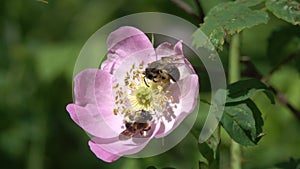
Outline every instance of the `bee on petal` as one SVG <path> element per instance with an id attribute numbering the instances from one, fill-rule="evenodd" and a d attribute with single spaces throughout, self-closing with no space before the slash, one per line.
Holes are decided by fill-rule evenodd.
<path id="1" fill-rule="evenodd" d="M 146 69 L 145 67 L 145 71 L 144 73 L 145 77 L 146 78 L 154 82 L 155 83 L 160 83 L 165 84 L 167 85 L 171 83 L 171 81 L 176 82 L 180 79 L 180 72 L 178 68 L 178 66 L 182 65 L 184 63 L 182 62 L 183 56 L 181 55 L 173 55 L 175 56 L 162 57 L 161 59 L 150 63 Z M 149 87 L 149 86 L 146 80 L 147 79 L 144 79 L 146 85 Z"/>
<path id="2" fill-rule="evenodd" d="M 120 133 L 119 138 L 119 140 L 127 140 L 131 138 L 135 135 L 138 134 L 139 136 L 146 137 L 148 133 L 148 132 L 151 128 L 151 126 L 149 122 L 150 121 L 154 118 L 152 116 L 149 111 L 141 110 L 136 112 L 136 117 L 134 117 L 134 121 L 133 122 L 125 121 L 125 127 L 126 129 Z"/>

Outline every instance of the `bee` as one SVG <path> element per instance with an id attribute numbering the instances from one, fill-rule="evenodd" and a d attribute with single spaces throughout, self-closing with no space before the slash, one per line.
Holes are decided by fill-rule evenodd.
<path id="1" fill-rule="evenodd" d="M 149 78 L 147 79 L 154 81 L 152 82 L 158 83 L 169 84 L 171 81 L 176 82 L 180 79 L 180 72 L 178 68 L 178 65 L 181 63 L 175 63 L 184 57 L 181 56 L 183 55 L 178 55 L 174 56 L 162 57 L 161 59 L 150 63 L 146 69 L 145 67 L 145 73 L 144 71 L 145 78 Z M 144 80 L 145 84 L 149 87 L 149 86 L 145 79 Z"/>
<path id="2" fill-rule="evenodd" d="M 120 133 L 119 138 L 119 140 L 127 140 L 131 138 L 135 135 L 138 134 L 143 137 L 144 137 L 148 134 L 147 133 L 151 128 L 151 126 L 149 122 L 150 121 L 153 119 L 152 114 L 151 116 L 150 112 L 144 110 L 140 110 L 138 116 L 134 118 L 134 122 L 131 122 L 125 121 L 125 127 L 126 129 Z"/>

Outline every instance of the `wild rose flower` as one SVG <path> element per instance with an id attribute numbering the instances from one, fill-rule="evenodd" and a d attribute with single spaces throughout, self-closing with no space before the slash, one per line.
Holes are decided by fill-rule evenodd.
<path id="1" fill-rule="evenodd" d="M 183 55 L 181 40 L 173 46 L 169 43 L 162 43 L 155 50 L 145 34 L 136 28 L 126 26 L 118 29 L 111 33 L 107 40 L 107 45 L 108 49 L 107 60 L 103 62 L 100 69 L 86 69 L 76 75 L 74 79 L 74 95 L 75 103 L 67 105 L 67 110 L 74 121 L 92 137 L 89 143 L 90 148 L 97 157 L 107 162 L 112 162 L 125 155 L 135 154 L 143 149 L 152 138 L 160 138 L 166 136 L 176 128 L 188 114 L 192 112 L 197 104 L 198 90 L 198 78 L 188 60 Z M 166 63 L 163 68 L 157 66 L 161 66 L 162 63 Z"/>

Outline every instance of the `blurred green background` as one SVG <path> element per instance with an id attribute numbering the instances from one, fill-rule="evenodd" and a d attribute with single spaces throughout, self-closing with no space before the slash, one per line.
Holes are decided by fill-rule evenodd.
<path id="1" fill-rule="evenodd" d="M 78 127 L 71 119 L 65 109 L 66 105 L 72 101 L 72 74 L 74 65 L 81 48 L 85 42 L 94 32 L 107 23 L 115 19 L 132 13 L 153 11 L 173 14 L 181 17 L 197 25 L 197 20 L 186 13 L 169 0 L 111 0 L 107 1 L 91 0 L 51 0 L 47 3 L 32 0 L 28 1 L 16 0 L 1 0 L 0 5 L 0 92 L 1 96 L 0 107 L 1 116 L 0 121 L 0 169 L 24 169 L 109 168 L 146 168 L 151 165 L 160 168 L 166 167 L 181 168 L 197 168 L 198 161 L 202 158 L 198 151 L 197 139 L 190 134 L 178 145 L 168 152 L 152 158 L 136 159 L 122 158 L 111 165 L 101 161 L 89 150 L 87 143 L 89 139 L 85 132 Z M 262 110 L 265 122 L 264 131 L 268 134 L 254 147 L 243 147 L 243 168 L 249 169 L 264 168 L 272 168 L 277 163 L 288 161 L 292 157 L 296 159 L 300 157 L 300 122 L 284 107 L 279 104 L 270 105 L 268 100 L 263 96 L 256 96 L 255 101 Z M 258 26 L 244 31 L 242 35 L 241 54 L 250 57 L 260 71 L 264 74 L 271 70 L 270 58 L 267 57 L 268 41 L 273 31 L 290 25 L 277 19 L 270 14 L 271 19 L 268 24 Z M 288 100 L 300 111 L 300 82 L 299 73 L 295 67 L 287 65 L 283 67 L 271 77 L 271 83 L 278 89 L 287 95 Z M 229 169 L 229 137 L 222 130 L 221 168 Z M 219 0 L 205 1 L 201 1 L 205 14 L 213 6 L 223 1 Z M 200 103 L 199 121 L 203 121 L 209 107 L 205 104 Z M 227 66 L 227 53 L 226 48 L 221 54 L 225 69 Z M 189 5 L 196 11 L 195 0 L 185 0 Z M 202 124 L 199 122 L 195 124 L 195 129 L 201 128 Z M 205 98 L 205 90 L 202 94 Z"/>

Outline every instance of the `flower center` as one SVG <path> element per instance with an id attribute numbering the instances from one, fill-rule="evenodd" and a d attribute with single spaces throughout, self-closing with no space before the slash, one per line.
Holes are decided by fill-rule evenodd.
<path id="1" fill-rule="evenodd" d="M 136 122 L 136 119 L 141 119 L 141 113 L 146 112 L 152 116 L 148 118 L 147 117 L 146 121 L 152 121 L 160 118 L 166 114 L 166 110 L 170 111 L 175 107 L 176 109 L 176 104 L 174 103 L 174 99 L 172 95 L 170 95 L 170 89 L 164 89 L 164 85 L 166 84 L 154 82 L 152 80 L 146 79 L 144 72 L 144 64 L 142 61 L 137 68 L 134 63 L 126 74 L 124 80 L 124 85 L 121 86 L 118 82 L 113 87 L 115 90 L 115 104 L 116 106 L 114 110 L 115 115 L 119 114 L 123 116 L 124 120 L 128 122 Z"/>
<path id="2" fill-rule="evenodd" d="M 141 86 L 140 87 L 136 87 L 138 88 L 134 91 L 134 96 L 136 100 L 137 104 L 141 105 L 139 106 L 146 108 L 144 109 L 148 109 L 151 105 L 152 99 L 151 92 L 152 92 L 150 88 L 149 87 Z"/>

